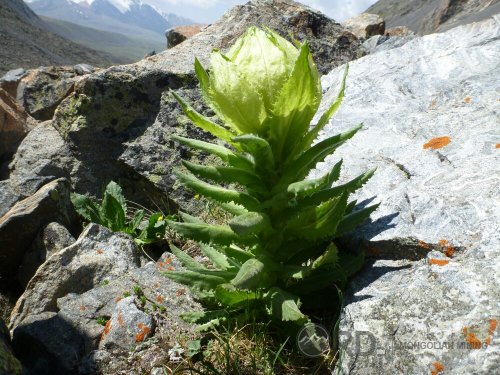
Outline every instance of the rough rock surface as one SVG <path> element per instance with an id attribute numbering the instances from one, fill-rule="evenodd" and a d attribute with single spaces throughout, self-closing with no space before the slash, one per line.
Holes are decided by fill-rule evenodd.
<path id="1" fill-rule="evenodd" d="M 165 34 L 167 41 L 167 45 L 169 49 L 181 43 L 187 39 L 192 37 L 200 32 L 204 28 L 208 25 L 201 24 L 199 25 L 191 25 L 181 26 L 175 27 L 166 31 Z"/>
<path id="2" fill-rule="evenodd" d="M 77 241 L 72 245 L 54 254 L 42 264 L 28 284 L 27 288 L 17 302 L 10 319 L 10 328 L 16 327 L 28 316 L 50 311 L 57 311 L 56 302 L 58 298 L 63 297 L 70 293 L 83 293 L 99 285 L 104 281 L 119 277 L 124 273 L 140 266 L 140 254 L 131 237 L 122 233 L 114 233 L 98 224 L 90 224 L 82 233 Z"/>
<path id="3" fill-rule="evenodd" d="M 82 294 L 70 293 L 56 300 L 58 312 L 47 312 L 28 317 L 13 331 L 13 341 L 15 350 L 28 368 L 37 370 L 36 374 L 93 374 L 97 372 L 105 374 L 131 373 L 132 367 L 138 373 L 149 373 L 153 367 L 160 366 L 168 361 L 168 350 L 175 345 L 180 338 L 188 339 L 194 336 L 192 328 L 178 317 L 183 312 L 200 310 L 200 306 L 185 287 L 175 283 L 161 274 L 179 268 L 180 264 L 171 254 L 165 253 L 156 263 L 150 262 L 143 267 L 130 270 L 118 278 L 107 278 L 96 287 Z M 146 324 L 136 331 L 134 326 L 129 327 L 127 310 L 145 319 Z M 133 337 L 126 349 L 135 347 L 133 353 L 110 343 L 123 344 L 115 339 L 118 334 Z M 130 328 L 133 335 L 129 336 L 124 328 Z M 145 327 L 156 328 L 147 333 Z M 149 340 L 147 336 L 154 333 L 154 337 Z M 133 367 L 128 361 L 133 358 Z"/>
<path id="4" fill-rule="evenodd" d="M 155 326 L 152 316 L 139 309 L 136 304 L 135 297 L 131 296 L 123 299 L 117 303 L 109 321 L 107 323 L 99 346 L 102 349 L 114 349 L 118 348 L 124 350 L 129 350 L 135 347 L 139 343 L 150 338 L 154 333 Z"/>
<path id="5" fill-rule="evenodd" d="M 14 355 L 11 346 L 10 334 L 3 320 L 0 319 L 0 374 L 11 375 L 20 375 L 22 372 L 22 368 L 21 364 L 18 359 Z"/>
<path id="6" fill-rule="evenodd" d="M 500 189 L 499 77 L 500 65 L 500 15 L 488 20 L 456 28 L 445 33 L 416 38 L 399 48 L 367 56 L 351 63 L 344 102 L 332 123 L 324 130 L 329 136 L 364 121 L 365 127 L 332 157 L 318 167 L 317 176 L 340 158 L 344 159 L 343 179 L 351 178 L 371 167 L 378 167 L 376 174 L 364 187 L 358 197 L 359 202 L 381 201 L 381 206 L 372 216 L 373 222 L 363 227 L 357 234 L 366 250 L 374 259 L 351 284 L 351 289 L 346 295 L 346 306 L 340 330 L 346 333 L 342 340 L 342 367 L 345 374 L 382 374 L 388 371 L 411 374 L 436 373 L 441 366 L 447 374 L 489 374 L 497 372 L 500 355 L 498 320 L 500 245 L 500 210 L 498 196 Z M 342 74 L 342 67 L 323 77 L 326 103 L 333 100 Z M 356 346 L 356 337 L 362 341 Z"/>
<path id="7" fill-rule="evenodd" d="M 372 54 L 378 52 L 385 51 L 402 46 L 416 37 L 414 34 L 410 34 L 406 36 L 376 35 L 366 40 L 362 45 L 366 50 L 367 54 Z"/>
<path id="8" fill-rule="evenodd" d="M 22 286 L 25 288 L 31 278 L 36 272 L 40 265 L 44 263 L 50 256 L 73 244 L 76 240 L 66 228 L 57 222 L 52 222 L 39 231 L 39 232 L 28 251 L 25 255 L 22 263 L 19 269 L 18 275 L 18 279 Z"/>
<path id="9" fill-rule="evenodd" d="M 10 169 L 7 180 L 0 181 L 0 215 L 4 215 L 15 203 L 32 195 L 44 185 L 59 177 L 64 177 L 72 181 L 76 175 L 85 176 L 86 172 L 82 167 L 81 163 L 74 155 L 71 148 L 54 128 L 49 121 L 38 125 L 30 132 L 19 146 L 13 160 L 10 164 Z"/>
<path id="10" fill-rule="evenodd" d="M 5 75 L 0 78 L 0 88 L 4 89 L 8 93 L 15 98 L 17 97 L 17 87 L 20 80 L 26 73 L 25 69 L 19 68 L 8 71 Z"/>
<path id="11" fill-rule="evenodd" d="M 9 158 L 16 150 L 19 144 L 32 127 L 36 126 L 36 121 L 27 114 L 23 107 L 17 103 L 15 99 L 7 92 L 0 88 L 0 164 Z"/>
<path id="12" fill-rule="evenodd" d="M 40 121 L 52 119 L 55 110 L 64 98 L 69 95 L 73 89 L 75 84 L 82 76 L 77 73 L 85 71 L 78 67 L 42 67 L 28 71 L 18 82 L 17 93 L 17 98 L 29 114 L 34 118 Z M 95 70 L 93 68 L 89 73 Z"/>
<path id="13" fill-rule="evenodd" d="M 39 230 L 52 221 L 57 221 L 71 228 L 79 221 L 70 200 L 70 188 L 69 183 L 66 179 L 62 178 L 45 185 L 41 188 L 33 195 L 19 202 L 0 218 L 0 275 L 11 275 L 16 272 L 22 261 L 25 253 L 35 238 Z"/>
<path id="14" fill-rule="evenodd" d="M 46 312 L 28 316 L 13 332 L 13 345 L 16 355 L 22 363 L 27 374 L 53 375 L 77 374 L 76 370 L 78 365 L 78 360 L 85 352 L 85 341 L 78 331 L 73 328 L 70 324 L 62 319 L 54 312 Z"/>
<path id="15" fill-rule="evenodd" d="M 407 26 L 412 30 L 420 35 L 445 31 L 457 26 L 486 19 L 500 12 L 500 0 L 414 0 L 410 1 L 392 0 L 380 0 L 368 8 L 365 12 L 378 14 L 384 18 L 388 27 L 399 26 Z"/>
<path id="16" fill-rule="evenodd" d="M 366 39 L 375 35 L 383 35 L 385 31 L 385 22 L 383 18 L 378 15 L 374 14 L 367 13 L 363 13 L 345 21 L 344 26 L 354 33 L 357 37 Z"/>

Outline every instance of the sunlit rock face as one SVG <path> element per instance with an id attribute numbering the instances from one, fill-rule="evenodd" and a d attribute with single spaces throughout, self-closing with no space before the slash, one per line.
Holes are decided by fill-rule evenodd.
<path id="1" fill-rule="evenodd" d="M 346 296 L 346 307 L 341 325 L 342 367 L 345 373 L 352 367 L 351 374 L 379 374 L 397 371 L 411 374 L 438 372 L 442 365 L 444 372 L 486 374 L 494 373 L 500 354 L 497 325 L 499 300 L 500 218 L 498 195 L 500 184 L 499 77 L 500 45 L 500 17 L 456 28 L 445 33 L 416 38 L 401 47 L 367 56 L 351 63 L 343 105 L 320 139 L 342 131 L 362 121 L 365 128 L 323 164 L 318 166 L 318 177 L 340 158 L 344 159 L 344 179 L 349 179 L 372 167 L 378 167 L 376 174 L 359 193 L 358 202 L 380 201 L 382 206 L 372 215 L 373 221 L 355 234 L 371 259 L 363 271 L 354 279 Z M 323 102 L 330 103 L 336 92 L 343 70 L 340 66 L 322 79 L 327 91 Z"/>

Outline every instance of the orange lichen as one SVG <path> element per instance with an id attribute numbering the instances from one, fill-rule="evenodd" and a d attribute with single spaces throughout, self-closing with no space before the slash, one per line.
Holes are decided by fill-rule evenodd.
<path id="1" fill-rule="evenodd" d="M 451 139 L 447 136 L 443 136 L 445 137 L 440 137 L 434 138 L 429 141 L 423 145 L 424 150 L 425 149 L 430 149 L 428 148 L 435 149 L 439 149 L 448 145 L 451 141 Z"/>
<path id="2" fill-rule="evenodd" d="M 82 305 L 79 307 L 80 312 L 81 311 L 85 311 L 86 309 L 86 307 Z"/>
<path id="3" fill-rule="evenodd" d="M 489 322 L 488 334 L 488 338 L 485 340 L 485 344 L 488 345 L 490 345 L 492 341 L 493 336 L 496 330 L 498 323 L 496 319 L 490 319 Z"/>
<path id="4" fill-rule="evenodd" d="M 171 263 L 172 261 L 172 259 L 171 258 L 167 258 L 165 261 L 166 266 L 167 265 Z"/>
<path id="5" fill-rule="evenodd" d="M 497 143 L 495 146 L 495 148 L 499 149 L 500 147 L 500 143 Z"/>
<path id="6" fill-rule="evenodd" d="M 146 326 L 141 323 L 138 323 L 139 333 L 136 334 L 135 339 L 136 342 L 141 342 L 145 340 L 146 335 L 148 335 L 151 330 L 150 328 Z"/>
<path id="7" fill-rule="evenodd" d="M 160 295 L 159 294 L 156 298 L 156 300 L 158 303 L 162 303 L 164 302 L 164 298 Z"/>
<path id="8" fill-rule="evenodd" d="M 496 319 L 490 319 L 488 325 L 487 336 L 483 342 L 477 337 L 475 333 L 470 331 L 469 327 L 463 327 L 462 332 L 465 339 L 468 344 L 470 349 L 480 349 L 490 345 L 492 341 L 494 333 L 495 333 L 498 323 Z"/>
<path id="9" fill-rule="evenodd" d="M 120 296 L 119 296 L 115 298 L 115 302 L 118 303 L 120 300 L 121 302 L 122 297 Z"/>
<path id="10" fill-rule="evenodd" d="M 103 340 L 106 335 L 110 332 L 112 327 L 111 324 L 111 320 L 112 319 L 108 320 L 105 326 L 102 334 L 100 340 Z"/>
<path id="11" fill-rule="evenodd" d="M 429 259 L 429 261 L 430 266 L 431 265 L 444 266 L 448 264 L 449 262 L 449 260 L 443 259 L 437 259 L 433 258 Z"/>
<path id="12" fill-rule="evenodd" d="M 495 319 L 490 319 L 489 322 L 489 327 L 488 331 L 489 335 L 493 335 L 498 325 L 498 321 Z"/>
<path id="13" fill-rule="evenodd" d="M 466 103 L 470 103 L 472 100 L 473 99 L 469 96 L 468 96 L 464 98 L 464 102 Z"/>
<path id="14" fill-rule="evenodd" d="M 96 252 L 98 254 L 102 254 L 105 252 L 101 249 L 97 249 Z"/>
<path id="15" fill-rule="evenodd" d="M 119 326 L 123 326 L 124 325 L 124 321 L 123 316 L 121 312 L 118 313 L 118 318 L 117 318 Z"/>
<path id="16" fill-rule="evenodd" d="M 170 266 L 166 269 L 169 271 L 173 271 L 174 269 L 174 267 Z"/>
<path id="17" fill-rule="evenodd" d="M 482 345 L 482 342 L 476 336 L 474 332 L 469 332 L 469 329 L 466 327 L 464 327 L 463 331 L 465 339 L 471 349 L 481 349 Z"/>
<path id="18" fill-rule="evenodd" d="M 430 251 L 431 249 L 431 247 L 425 242 L 421 240 L 418 243 L 418 245 L 422 248 Z"/>
<path id="19" fill-rule="evenodd" d="M 186 292 L 187 291 L 183 288 L 176 291 L 176 296 L 178 297 L 185 294 Z"/>
<path id="20" fill-rule="evenodd" d="M 452 246 L 451 245 L 448 240 L 443 239 L 438 241 L 438 245 L 442 248 L 443 251 L 446 256 L 451 257 L 455 254 L 456 249 Z"/>
<path id="21" fill-rule="evenodd" d="M 443 364 L 437 361 L 436 361 L 432 363 L 432 366 L 431 375 L 437 375 L 443 372 L 445 368 Z"/>

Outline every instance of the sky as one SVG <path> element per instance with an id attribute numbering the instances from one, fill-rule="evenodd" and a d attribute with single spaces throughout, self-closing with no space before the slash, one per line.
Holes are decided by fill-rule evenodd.
<path id="1" fill-rule="evenodd" d="M 172 13 L 189 18 L 196 22 L 209 23 L 217 20 L 227 10 L 233 6 L 239 4 L 245 4 L 248 0 L 239 1 L 237 0 L 143 0 L 143 2 L 151 4 L 168 13 Z M 328 16 L 339 22 L 341 22 L 366 10 L 369 6 L 378 0 L 300 0 L 299 2 L 310 6 L 321 11 Z"/>

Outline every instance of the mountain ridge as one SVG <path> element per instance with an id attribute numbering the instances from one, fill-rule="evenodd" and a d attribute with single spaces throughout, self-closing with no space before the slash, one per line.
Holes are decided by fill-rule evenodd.
<path id="1" fill-rule="evenodd" d="M 422 35 L 445 31 L 457 26 L 473 22 L 480 21 L 500 12 L 500 0 L 412 0 L 408 1 L 392 0 L 380 0 L 364 11 L 367 13 L 372 13 L 380 15 L 384 18 L 387 27 L 406 26 L 411 30 L 418 34 Z"/>
<path id="2" fill-rule="evenodd" d="M 105 31 L 116 32 L 126 35 L 143 37 L 158 41 L 159 39 L 164 40 L 164 32 L 169 28 L 180 25 L 193 23 L 192 21 L 171 13 L 166 13 L 140 0 L 25 0 L 32 10 L 39 15 Z"/>
<path id="3" fill-rule="evenodd" d="M 22 67 L 26 69 L 46 65 L 72 65 L 80 63 L 87 63 L 92 65 L 105 67 L 112 64 L 110 56 L 92 49 L 79 45 L 51 32 L 45 23 L 21 0 L 3 0 L 0 4 L 0 76 L 11 69 Z"/>

